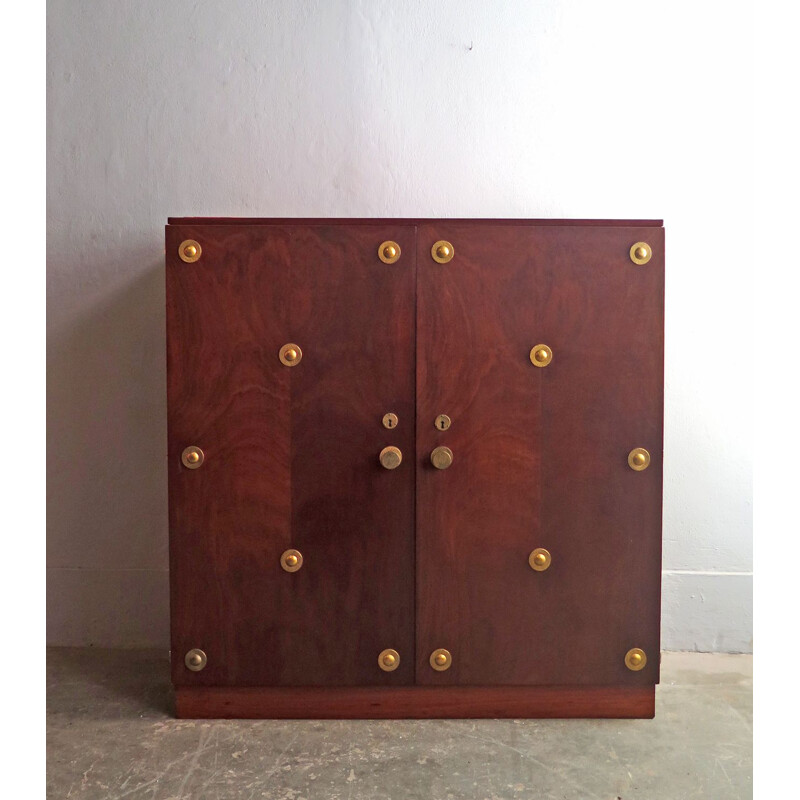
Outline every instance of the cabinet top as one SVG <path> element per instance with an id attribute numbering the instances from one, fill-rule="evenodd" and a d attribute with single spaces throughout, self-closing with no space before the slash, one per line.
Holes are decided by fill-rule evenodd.
<path id="1" fill-rule="evenodd" d="M 522 225 L 535 226 L 591 226 L 614 227 L 663 227 L 663 220 L 578 219 L 468 218 L 305 218 L 281 217 L 275 218 L 245 217 L 168 217 L 168 224 L 173 225 L 342 225 L 383 225 L 387 224 L 414 225 L 446 222 L 452 224 Z"/>

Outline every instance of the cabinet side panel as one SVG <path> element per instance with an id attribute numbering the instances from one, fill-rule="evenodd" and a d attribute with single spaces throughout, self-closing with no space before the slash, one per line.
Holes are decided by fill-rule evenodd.
<path id="1" fill-rule="evenodd" d="M 288 326 L 289 263 L 285 236 L 279 230 L 264 238 L 254 226 L 192 227 L 166 228 L 169 503 L 170 533 L 172 675 L 175 685 L 227 685 L 256 678 L 258 683 L 270 683 L 278 676 L 269 655 L 279 647 L 280 621 L 275 618 L 280 601 L 278 558 L 290 541 L 290 370 L 282 369 L 277 356 Z M 201 243 L 201 259 L 187 264 L 178 257 L 178 245 L 188 238 Z M 190 672 L 184 664 L 185 653 L 195 647 L 207 653 L 208 664 L 201 672 Z M 206 458 L 199 469 L 186 469 L 180 456 L 188 445 L 200 446 Z"/>
<path id="2" fill-rule="evenodd" d="M 537 276 L 543 289 L 539 312 L 539 330 L 555 351 L 552 364 L 542 371 L 542 529 L 554 554 L 553 567 L 543 575 L 544 603 L 551 610 L 539 626 L 537 644 L 551 652 L 565 646 L 574 658 L 553 666 L 548 677 L 554 682 L 592 682 L 636 686 L 659 682 L 663 433 L 664 229 L 595 228 L 581 230 L 578 237 L 563 229 L 542 229 L 537 234 L 542 256 Z M 632 449 L 645 448 L 652 457 L 648 469 L 635 472 L 627 463 Z M 629 255 L 632 244 L 645 240 L 653 250 L 648 264 L 634 264 Z M 631 671 L 625 665 L 625 655 L 632 647 L 644 650 L 648 660 L 643 670 Z"/>

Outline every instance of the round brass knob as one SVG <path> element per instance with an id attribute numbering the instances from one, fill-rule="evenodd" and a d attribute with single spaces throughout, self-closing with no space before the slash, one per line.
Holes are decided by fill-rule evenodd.
<path id="1" fill-rule="evenodd" d="M 632 648 L 625 654 L 625 664 L 627 668 L 633 671 L 638 671 L 646 667 L 647 659 L 645 652 L 639 648 Z"/>
<path id="2" fill-rule="evenodd" d="M 395 263 L 400 258 L 401 250 L 399 244 L 393 241 L 385 241 L 378 247 L 378 256 L 383 263 L 390 264 Z"/>
<path id="3" fill-rule="evenodd" d="M 394 671 L 400 665 L 400 657 L 398 652 L 393 649 L 384 649 L 379 655 L 378 660 L 378 664 L 381 670 L 389 672 Z"/>
<path id="4" fill-rule="evenodd" d="M 279 358 L 282 363 L 287 366 L 294 366 L 300 363 L 303 354 L 301 348 L 297 345 L 293 343 L 287 343 L 279 350 Z"/>
<path id="5" fill-rule="evenodd" d="M 539 367 L 546 367 L 552 360 L 553 354 L 551 348 L 544 344 L 536 344 L 531 350 L 529 356 L 533 365 Z"/>
<path id="6" fill-rule="evenodd" d="M 431 252 L 432 258 L 439 263 L 448 263 L 454 256 L 454 247 L 450 242 L 443 240 L 439 240 L 432 245 Z"/>
<path id="7" fill-rule="evenodd" d="M 179 256 L 185 263 L 192 263 L 197 261 L 200 257 L 202 253 L 202 249 L 199 243 L 194 240 L 185 240 L 179 245 L 178 252 Z"/>
<path id="8" fill-rule="evenodd" d="M 386 469 L 391 470 L 396 468 L 402 463 L 402 453 L 399 448 L 392 446 L 387 446 L 381 450 L 379 457 L 380 464 Z"/>
<path id="9" fill-rule="evenodd" d="M 184 661 L 185 661 L 185 665 L 189 670 L 197 672 L 202 670 L 207 665 L 207 657 L 204 651 L 200 649 L 192 649 L 186 653 Z"/>
<path id="10" fill-rule="evenodd" d="M 630 257 L 633 262 L 638 265 L 642 265 L 648 263 L 652 256 L 652 248 L 645 242 L 637 242 L 630 247 Z"/>
<path id="11" fill-rule="evenodd" d="M 436 469 L 443 470 L 449 468 L 453 462 L 453 453 L 448 447 L 442 446 L 438 446 L 432 452 L 430 458 L 431 462 Z"/>
<path id="12" fill-rule="evenodd" d="M 530 553 L 528 561 L 531 568 L 536 571 L 545 571 L 551 566 L 551 555 L 549 551 L 543 548 L 536 548 Z"/>
<path id="13" fill-rule="evenodd" d="M 429 662 L 432 668 L 437 671 L 445 671 L 452 665 L 452 657 L 450 652 L 445 649 L 441 648 L 433 651 L 430 657 Z"/>
<path id="14" fill-rule="evenodd" d="M 204 453 L 198 446 L 189 446 L 183 450 L 181 457 L 183 465 L 189 469 L 196 469 L 200 467 L 204 460 Z"/>
<path id="15" fill-rule="evenodd" d="M 302 567 L 303 561 L 303 556 L 298 550 L 294 549 L 285 550 L 281 557 L 280 562 L 283 569 L 288 572 L 296 572 Z"/>
<path id="16" fill-rule="evenodd" d="M 638 471 L 643 471 L 649 466 L 651 459 L 649 452 L 643 448 L 635 448 L 628 454 L 628 463 L 631 469 Z"/>

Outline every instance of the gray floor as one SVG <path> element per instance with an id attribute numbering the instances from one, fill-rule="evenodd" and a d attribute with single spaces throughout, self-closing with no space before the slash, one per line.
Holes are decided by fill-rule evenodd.
<path id="1" fill-rule="evenodd" d="M 556 800 L 687 800 L 692 797 L 733 800 L 752 797 L 752 657 L 664 653 L 655 720 L 620 721 L 546 720 L 294 722 L 272 721 L 180 721 L 170 718 L 166 655 L 154 652 L 51 649 L 48 653 L 48 798 L 122 798 L 158 800 L 237 798 L 259 800 L 394 798 L 454 799 L 549 798 Z"/>

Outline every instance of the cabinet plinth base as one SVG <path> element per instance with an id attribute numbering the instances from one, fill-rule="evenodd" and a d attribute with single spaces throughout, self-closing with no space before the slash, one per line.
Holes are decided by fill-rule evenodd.
<path id="1" fill-rule="evenodd" d="M 221 719 L 380 719 L 461 718 L 653 718 L 655 711 L 655 686 L 629 688 L 602 686 L 426 687 L 413 686 L 392 688 L 374 687 L 337 687 L 327 688 L 305 687 L 218 687 L 176 688 L 176 716 L 180 718 Z"/>

